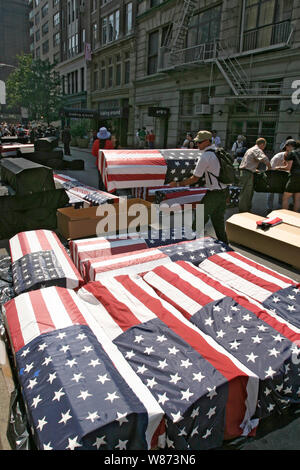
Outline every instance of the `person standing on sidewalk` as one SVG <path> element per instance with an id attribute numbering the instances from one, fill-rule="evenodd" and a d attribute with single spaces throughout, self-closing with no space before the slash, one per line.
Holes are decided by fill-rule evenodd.
<path id="1" fill-rule="evenodd" d="M 225 229 L 225 221 L 226 201 L 228 193 L 227 185 L 219 182 L 218 177 L 220 173 L 220 165 L 219 160 L 214 151 L 216 148 L 212 143 L 213 136 L 211 132 L 203 130 L 205 131 L 199 131 L 194 141 L 201 152 L 201 154 L 197 162 L 193 175 L 189 178 L 179 182 L 174 182 L 170 183 L 169 187 L 184 186 L 188 186 L 196 183 L 205 175 L 205 186 L 208 190 L 202 200 L 204 207 L 204 226 L 210 218 L 218 240 L 228 243 L 228 241 Z M 194 219 L 192 228 L 195 232 L 196 229 L 196 220 Z"/>
<path id="2" fill-rule="evenodd" d="M 96 157 L 96 164 L 98 172 L 98 189 L 106 192 L 106 188 L 102 178 L 102 175 L 99 168 L 99 151 L 100 149 L 111 150 L 115 148 L 113 143 L 111 139 L 111 134 L 107 129 L 106 127 L 101 127 L 98 133 L 97 134 L 97 138 L 94 142 L 92 148 L 92 155 Z"/>
<path id="3" fill-rule="evenodd" d="M 64 128 L 62 132 L 62 141 L 64 145 L 64 154 L 70 156 L 71 156 L 70 150 L 71 134 L 70 129 L 68 126 Z"/>
<path id="4" fill-rule="evenodd" d="M 262 163 L 266 164 L 267 169 L 271 169 L 271 165 L 267 156 L 264 152 L 265 147 L 266 149 L 267 141 L 263 138 L 257 138 L 256 145 L 247 150 L 243 158 L 239 167 L 241 175 L 240 180 L 241 191 L 239 199 L 239 212 L 251 212 L 252 201 L 254 190 L 254 175 L 257 170 L 259 164 Z"/>

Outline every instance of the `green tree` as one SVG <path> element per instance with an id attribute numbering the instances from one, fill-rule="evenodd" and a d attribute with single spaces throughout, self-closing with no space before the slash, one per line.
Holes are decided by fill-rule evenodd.
<path id="1" fill-rule="evenodd" d="M 35 59 L 29 54 L 18 55 L 18 67 L 10 75 L 6 83 L 7 103 L 9 107 L 20 106 L 27 108 L 30 120 L 38 120 L 42 117 L 48 124 L 52 121 L 58 118 L 63 99 L 62 95 L 60 75 L 54 70 L 55 64 L 50 64 L 49 60 L 43 61 L 40 59 Z"/>

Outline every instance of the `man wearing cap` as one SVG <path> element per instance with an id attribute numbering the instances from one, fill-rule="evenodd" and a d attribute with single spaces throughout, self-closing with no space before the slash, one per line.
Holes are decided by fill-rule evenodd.
<path id="1" fill-rule="evenodd" d="M 264 163 L 267 167 L 267 169 L 271 169 L 271 165 L 267 156 L 264 152 L 267 144 L 266 140 L 263 138 L 258 138 L 256 141 L 256 145 L 247 150 L 243 158 L 239 167 L 241 175 L 240 181 L 241 191 L 239 201 L 239 212 L 251 212 L 252 201 L 254 190 L 254 175 L 260 163 Z"/>
<path id="2" fill-rule="evenodd" d="M 214 151 L 215 147 L 212 143 L 212 133 L 208 131 L 199 131 L 194 141 L 201 153 L 194 170 L 194 174 L 189 178 L 179 182 L 174 182 L 170 183 L 170 187 L 181 186 L 188 186 L 196 183 L 205 175 L 205 186 L 208 190 L 202 201 L 204 205 L 204 224 L 206 224 L 210 218 L 216 234 L 216 238 L 226 243 L 228 242 L 225 230 L 225 220 L 226 200 L 228 191 L 226 185 L 218 181 L 218 177 L 220 172 L 220 163 Z M 194 219 L 193 226 L 194 231 L 197 223 Z"/>

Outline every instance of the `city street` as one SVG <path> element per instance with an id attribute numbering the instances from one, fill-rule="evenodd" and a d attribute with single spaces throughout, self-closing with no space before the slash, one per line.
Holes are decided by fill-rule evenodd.
<path id="1" fill-rule="evenodd" d="M 228 446 L 228 449 L 234 449 L 234 443 L 243 450 L 300 450 L 300 418 L 297 413 L 294 414 L 288 413 L 282 415 L 272 422 L 266 422 L 262 429 L 262 434 L 260 438 L 244 440 L 236 440 L 233 444 Z M 71 148 L 72 157 L 64 157 L 71 159 L 84 159 L 85 163 L 85 171 L 58 171 L 58 173 L 64 174 L 73 177 L 86 184 L 92 186 L 97 187 L 98 180 L 94 157 L 90 154 L 90 149 L 85 149 Z M 2 368 L 0 366 L 0 394 L 1 398 L 0 413 L 0 449 L 9 450 L 10 447 L 5 435 L 7 426 L 9 402 L 8 385 L 4 377 Z M 283 274 L 300 281 L 299 273 L 291 267 L 270 258 L 261 256 L 257 253 L 240 246 L 232 245 L 236 251 Z M 263 193 L 256 193 L 253 200 L 253 212 L 263 216 L 266 216 L 266 209 L 267 195 Z M 0 242 L 0 254 L 4 254 L 8 252 L 8 240 Z M 205 235 L 211 236 L 215 236 L 211 224 L 207 224 L 205 228 Z M 235 207 L 233 208 L 228 208 L 226 212 L 226 219 L 239 210 Z"/>

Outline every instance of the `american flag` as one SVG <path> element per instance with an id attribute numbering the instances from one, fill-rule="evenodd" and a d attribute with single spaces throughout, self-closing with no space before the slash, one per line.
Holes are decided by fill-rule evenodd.
<path id="1" fill-rule="evenodd" d="M 175 244 L 189 240 L 186 235 L 184 228 L 176 228 L 172 227 L 159 229 L 149 228 L 145 231 L 137 233 L 124 234 L 117 237 L 98 237 L 86 239 L 72 240 L 69 242 L 71 258 L 78 269 L 83 276 L 85 275 L 87 261 L 94 258 L 98 258 L 136 251 L 142 249 L 158 247 L 165 245 Z M 203 241 L 207 248 L 212 248 L 220 245 L 223 248 L 230 249 L 224 244 L 207 236 Z"/>
<path id="2" fill-rule="evenodd" d="M 164 445 L 164 413 L 160 406 L 98 324 L 89 313 L 85 306 L 74 292 L 66 289 L 52 287 L 19 296 L 4 306 L 8 327 L 15 349 L 15 360 L 27 413 L 37 448 L 48 450 L 98 450 L 149 449 L 156 446 Z M 16 318 L 17 313 L 20 323 Z"/>
<path id="3" fill-rule="evenodd" d="M 197 188 L 181 187 L 176 188 L 169 188 L 161 189 L 154 191 L 155 195 L 155 204 L 165 204 L 169 207 L 173 205 L 178 204 L 181 206 L 185 204 L 191 204 L 200 203 L 207 192 L 207 188 Z"/>
<path id="4" fill-rule="evenodd" d="M 115 195 L 108 193 L 86 185 L 72 178 L 64 177 L 66 175 L 54 174 L 54 180 L 56 184 L 58 184 L 68 191 L 69 194 L 81 199 L 88 204 L 86 206 L 96 206 L 107 203 L 114 203 L 119 202 L 119 197 Z"/>
<path id="5" fill-rule="evenodd" d="M 99 156 L 98 167 L 105 185 L 108 191 L 114 191 L 118 189 L 131 188 L 160 186 L 167 184 L 171 181 L 177 181 L 191 175 L 200 154 L 198 150 L 179 149 L 169 150 L 147 149 L 143 150 L 99 150 Z"/>
<path id="6" fill-rule="evenodd" d="M 225 253 L 220 253 L 210 257 L 200 263 L 199 268 L 204 272 L 240 292 L 262 303 L 265 307 L 274 308 L 278 301 L 276 299 L 280 297 L 281 306 L 284 306 L 286 311 L 296 312 L 297 306 L 289 307 L 288 300 L 294 301 L 295 288 L 298 293 L 299 284 L 295 281 L 273 270 L 253 261 L 237 252 L 232 251 Z M 287 302 L 282 304 L 284 296 Z"/>
<path id="7" fill-rule="evenodd" d="M 83 284 L 83 279 L 60 241 L 55 233 L 51 231 L 42 229 L 32 231 L 20 232 L 9 240 L 10 251 L 12 263 L 13 283 L 14 289 L 17 294 L 42 287 L 48 287 L 54 285 L 74 289 Z"/>
<path id="8" fill-rule="evenodd" d="M 216 253 L 226 251 L 230 249 L 226 244 L 208 237 L 209 238 L 202 238 L 189 241 L 184 241 L 169 245 L 158 246 L 146 249 L 140 249 L 137 251 L 123 252 L 123 253 L 85 260 L 84 273 L 85 271 L 85 279 L 92 281 L 98 280 L 107 275 L 114 276 L 122 274 L 144 273 L 152 269 L 156 266 L 168 263 L 179 259 L 189 261 L 195 264 L 199 264 L 203 259 Z"/>
<path id="9" fill-rule="evenodd" d="M 257 418 L 265 417 L 276 411 L 281 413 L 282 409 L 294 403 L 300 403 L 300 378 L 298 361 L 294 360 L 300 352 L 298 346 L 300 338 L 300 330 L 296 328 L 290 323 L 282 322 L 281 318 L 265 309 L 258 303 L 250 300 L 205 274 L 195 266 L 185 262 L 178 262 L 158 267 L 144 276 L 144 280 L 159 293 L 162 298 L 170 303 L 176 308 L 193 324 L 223 347 L 260 379 L 258 399 L 258 407 L 255 414 Z"/>
<path id="10" fill-rule="evenodd" d="M 79 297 L 86 302 L 91 313 L 101 324 L 107 334 L 151 392 L 165 412 L 166 420 L 166 442 L 169 449 L 208 449 L 220 446 L 224 439 L 232 438 L 243 434 L 247 435 L 259 422 L 250 420 L 255 410 L 257 401 L 258 381 L 256 375 L 252 373 L 214 340 L 190 323 L 175 309 L 170 304 L 159 298 L 151 288 L 138 276 L 125 275 L 114 278 L 105 278 L 98 282 L 88 283 L 78 291 Z"/>

